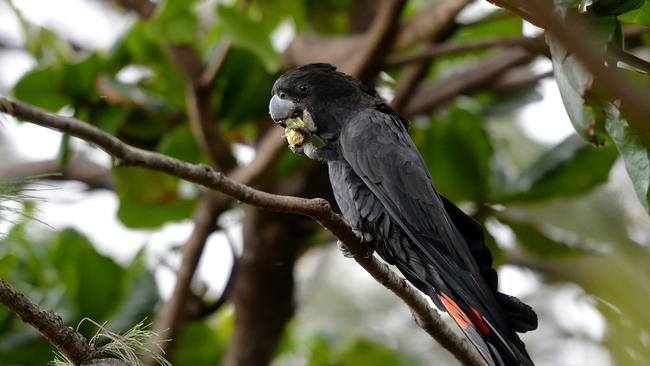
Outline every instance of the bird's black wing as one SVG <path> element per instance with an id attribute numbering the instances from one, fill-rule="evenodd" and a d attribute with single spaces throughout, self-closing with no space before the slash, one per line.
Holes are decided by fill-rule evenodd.
<path id="1" fill-rule="evenodd" d="M 381 202 L 393 222 L 401 228 L 413 244 L 412 250 L 435 274 L 428 278 L 437 278 L 437 283 L 430 284 L 440 292 L 428 296 L 439 296 L 446 309 L 462 327 L 463 319 L 457 319 L 453 313 L 457 310 L 474 324 L 480 332 L 485 332 L 485 326 L 494 331 L 492 336 L 502 340 L 507 352 L 520 359 L 518 350 L 512 350 L 512 343 L 502 338 L 518 338 L 508 325 L 504 315 L 494 297 L 494 293 L 482 279 L 468 245 L 448 214 L 441 198 L 433 187 L 428 170 L 399 116 L 379 109 L 370 109 L 360 113 L 342 129 L 340 143 L 342 156 L 373 193 Z M 467 334 L 475 344 L 481 340 Z M 402 267 L 408 270 L 409 263 L 402 263 Z"/>

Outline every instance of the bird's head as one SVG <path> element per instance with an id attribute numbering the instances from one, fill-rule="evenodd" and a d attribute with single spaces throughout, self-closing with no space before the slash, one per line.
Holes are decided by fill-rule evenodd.
<path id="1" fill-rule="evenodd" d="M 285 128 L 288 120 L 295 118 L 302 118 L 308 131 L 320 135 L 337 134 L 341 127 L 345 123 L 344 116 L 352 115 L 354 111 L 368 107 L 377 102 L 379 98 L 374 90 L 345 74 L 336 71 L 335 67 L 329 64 L 321 63 L 313 63 L 291 70 L 282 75 L 275 83 L 272 90 L 272 97 L 269 104 L 269 113 L 274 121 Z"/>

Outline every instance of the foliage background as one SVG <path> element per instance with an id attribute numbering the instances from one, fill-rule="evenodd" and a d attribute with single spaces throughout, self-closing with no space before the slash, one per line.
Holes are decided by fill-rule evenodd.
<path id="1" fill-rule="evenodd" d="M 540 316 L 540 330 L 522 336 L 538 365 L 636 365 L 650 358 L 650 252 L 650 222 L 647 215 L 650 168 L 648 164 L 647 135 L 633 129 L 614 104 L 602 98 L 575 60 L 550 39 L 550 54 L 533 54 L 493 75 L 486 82 L 459 91 L 442 101 L 431 102 L 450 80 L 461 81 L 515 47 L 495 47 L 439 56 L 428 64 L 408 100 L 430 102 L 424 109 L 406 103 L 399 109 L 413 120 L 412 134 L 440 191 L 484 224 L 506 288 L 534 306 Z M 16 55 L 30 68 L 14 83 L 2 85 L 2 92 L 38 106 L 86 120 L 131 144 L 196 163 L 216 164 L 225 169 L 255 153 L 271 125 L 265 113 L 273 80 L 295 60 L 333 56 L 341 48 L 321 46 L 321 55 L 297 41 L 286 49 L 283 39 L 318 35 L 352 37 L 367 27 L 377 6 L 367 1 L 166 1 L 138 13 L 111 2 L 87 1 L 122 30 L 101 45 L 83 39 L 73 21 L 65 29 L 35 20 L 29 13 L 29 1 L 4 1 L 0 6 L 2 17 L 18 20 L 20 37 L 0 37 L 0 65 Z M 169 355 L 174 365 L 247 364 L 241 346 L 249 343 L 271 355 L 279 338 L 274 365 L 403 365 L 454 364 L 454 360 L 414 325 L 406 307 L 338 253 L 331 239 L 307 220 L 264 212 L 234 204 L 212 214 L 220 217 L 208 246 L 226 258 L 204 257 L 204 266 L 230 266 L 230 243 L 238 279 L 229 281 L 230 267 L 205 271 L 193 281 L 187 317 Z M 5 197 L 1 207 L 14 207 L 26 215 L 0 211 L 4 226 L 0 242 L 0 275 L 74 326 L 87 317 L 122 332 L 145 318 L 155 320 L 178 266 L 183 238 L 156 247 L 153 236 L 165 236 L 178 221 L 190 227 L 207 195 L 202 190 L 165 175 L 136 168 L 115 168 L 91 146 L 62 135 L 56 155 L 41 161 L 25 161 L 16 147 L 39 150 L 34 140 L 12 141 L 5 130 L 16 122 L 2 117 L 0 178 L 61 173 L 23 186 L 24 198 Z M 604 44 L 622 44 L 648 59 L 650 1 L 621 1 L 623 9 L 596 0 L 586 14 L 576 15 L 577 1 L 555 1 L 565 16 L 593 17 Z M 541 142 L 528 132 L 538 127 L 521 124 L 522 108 L 540 100 L 539 78 L 552 64 L 575 133 L 554 144 Z M 100 189 L 117 201 L 114 216 L 131 231 L 152 233 L 127 243 L 103 229 L 104 221 L 88 219 L 104 207 L 90 207 L 78 213 L 88 224 L 81 229 L 54 227 L 33 218 L 45 217 L 49 199 L 85 200 Z M 282 149 L 254 186 L 277 193 L 329 197 L 322 167 Z M 522 37 L 522 20 L 510 12 L 473 10 L 433 41 L 452 45 L 506 37 Z M 49 344 L 5 309 L 0 309 L 0 365 L 41 365 L 53 359 Z M 376 82 L 389 98 L 399 85 L 407 66 L 390 66 L 398 57 L 422 52 L 427 40 L 380 57 Z M 435 1 L 408 1 L 400 19 L 404 23 L 429 9 Z M 130 255 L 108 255 L 90 240 L 95 231 Z M 530 77 L 529 82 L 503 89 L 497 81 L 510 71 Z M 193 62 L 219 70 L 203 85 Z M 201 124 L 212 126 L 214 135 L 200 136 Z M 80 329 L 89 336 L 95 331 L 86 323 Z M 647 79 L 647 74 L 635 72 L 636 79 Z"/>

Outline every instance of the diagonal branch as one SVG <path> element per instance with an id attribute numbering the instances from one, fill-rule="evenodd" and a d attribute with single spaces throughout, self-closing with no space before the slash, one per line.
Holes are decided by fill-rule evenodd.
<path id="1" fill-rule="evenodd" d="M 496 77 L 512 67 L 529 61 L 534 55 L 529 51 L 517 48 L 502 51 L 458 73 L 454 73 L 448 76 L 422 84 L 416 91 L 414 95 L 408 102 L 404 108 L 404 113 L 408 116 L 423 113 L 432 109 L 460 94 L 474 91 L 484 86 Z"/>
<path id="2" fill-rule="evenodd" d="M 466 341 L 454 333 L 428 304 L 424 297 L 411 285 L 374 257 L 363 258 L 364 247 L 358 240 L 349 225 L 338 215 L 331 210 L 328 201 L 319 198 L 311 199 L 276 195 L 254 189 L 242 184 L 207 166 L 190 164 L 161 154 L 148 151 L 128 145 L 111 135 L 75 118 L 59 116 L 42 110 L 28 104 L 0 97 L 0 111 L 41 126 L 65 132 L 95 144 L 114 157 L 116 164 L 126 166 L 139 166 L 163 172 L 224 193 L 242 202 L 273 211 L 294 213 L 310 217 L 338 237 L 351 253 L 355 254 L 355 260 L 379 282 L 400 297 L 414 312 L 418 324 L 460 361 L 468 365 L 485 365 L 474 348 Z"/>
<path id="3" fill-rule="evenodd" d="M 3 279 L 0 279 L 0 303 L 19 316 L 24 322 L 28 323 L 41 333 L 50 343 L 65 355 L 65 357 L 76 365 L 103 365 L 126 366 L 125 362 L 115 359 L 101 359 L 100 353 L 88 343 L 86 339 L 72 328 L 67 326 L 63 321 L 61 317 L 51 311 L 42 309 L 23 294 Z"/>
<path id="4" fill-rule="evenodd" d="M 473 0 L 458 0 L 454 1 L 449 1 L 438 4 L 434 9 L 438 11 L 434 15 L 435 22 L 428 22 L 425 26 L 428 31 L 426 41 L 433 43 L 437 42 L 449 37 L 456 30 L 455 23 L 456 16 Z M 402 71 L 395 88 L 394 95 L 391 105 L 394 109 L 401 112 L 402 108 L 411 97 L 419 84 L 425 77 L 426 72 L 430 65 L 431 59 L 423 59 L 418 62 L 407 65 Z M 428 10 L 415 16 L 412 23 L 418 24 L 417 20 L 421 18 L 423 14 L 427 14 Z"/>

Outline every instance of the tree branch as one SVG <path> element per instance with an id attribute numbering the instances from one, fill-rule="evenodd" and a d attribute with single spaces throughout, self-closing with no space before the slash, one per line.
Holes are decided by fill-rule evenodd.
<path id="1" fill-rule="evenodd" d="M 419 54 L 402 56 L 390 57 L 386 64 L 386 67 L 399 67 L 414 62 L 433 59 L 440 56 L 497 47 L 507 48 L 514 47 L 521 47 L 529 49 L 533 49 L 548 52 L 547 47 L 541 37 L 532 38 L 528 37 L 505 37 L 495 37 L 460 43 L 451 43 L 435 44 L 430 46 Z"/>
<path id="2" fill-rule="evenodd" d="M 488 0 L 496 5 L 518 13 L 524 19 L 531 22 L 548 31 L 562 43 L 580 60 L 585 67 L 598 81 L 599 85 L 607 86 L 599 90 L 612 100 L 620 100 L 635 118 L 630 119 L 629 123 L 641 131 L 648 133 L 650 126 L 647 122 L 650 120 L 650 106 L 646 93 L 631 80 L 626 79 L 613 67 L 604 67 L 604 55 L 599 52 L 596 41 L 593 37 L 594 32 L 584 31 L 577 33 L 573 29 L 591 29 L 578 19 L 572 19 L 571 27 L 553 11 L 552 3 L 542 0 Z M 580 23 L 578 27 L 576 23 Z"/>
<path id="3" fill-rule="evenodd" d="M 384 0 L 377 12 L 370 27 L 363 36 L 363 41 L 358 51 L 353 54 L 356 56 L 342 66 L 343 71 L 365 82 L 373 81 L 372 80 L 376 74 L 376 69 L 383 59 L 380 55 L 395 35 L 396 25 L 397 21 L 407 0 Z"/>
<path id="4" fill-rule="evenodd" d="M 56 115 L 27 104 L 0 96 L 0 110 L 4 113 L 17 117 L 41 126 L 65 132 L 95 144 L 115 158 L 115 163 L 124 166 L 139 166 L 167 173 L 197 184 L 220 191 L 242 202 L 270 210 L 304 215 L 310 217 L 331 232 L 340 239 L 351 253 L 356 254 L 355 260 L 379 282 L 392 291 L 409 305 L 418 318 L 418 323 L 434 338 L 462 362 L 468 365 L 483 365 L 483 361 L 473 347 L 465 340 L 453 333 L 434 310 L 430 308 L 424 297 L 411 285 L 374 257 L 363 258 L 364 245 L 360 243 L 350 227 L 342 218 L 331 210 L 328 202 L 321 198 L 309 199 L 276 195 L 257 190 L 237 182 L 207 166 L 190 164 L 164 155 L 140 149 L 126 144 L 91 125 L 74 118 Z"/>
<path id="5" fill-rule="evenodd" d="M 448 0 L 443 2 L 437 3 L 420 12 L 408 20 L 405 24 L 401 26 L 397 35 L 391 47 L 392 51 L 403 49 L 412 45 L 420 41 L 430 40 L 442 32 L 444 28 L 448 27 L 450 22 L 454 20 L 459 11 L 475 0 Z"/>
<path id="6" fill-rule="evenodd" d="M 534 55 L 526 50 L 516 48 L 502 51 L 460 72 L 423 84 L 417 89 L 415 94 L 409 101 L 405 108 L 404 114 L 410 116 L 428 111 L 434 108 L 460 94 L 471 92 L 480 88 L 502 73 L 514 66 L 521 64 L 530 60 Z"/>
<path id="7" fill-rule="evenodd" d="M 115 359 L 101 359 L 101 355 L 90 345 L 84 337 L 72 328 L 65 325 L 61 317 L 51 311 L 42 309 L 23 294 L 4 280 L 0 278 L 0 303 L 4 305 L 11 311 L 19 316 L 24 322 L 28 323 L 41 333 L 50 343 L 65 355 L 65 357 L 76 365 L 103 365 L 126 366 L 125 362 Z"/>
<path id="8" fill-rule="evenodd" d="M 469 0 L 451 1 L 438 4 L 434 9 L 437 11 L 433 16 L 436 20 L 435 22 L 429 22 L 427 26 L 428 34 L 426 39 L 429 43 L 433 43 L 441 41 L 449 37 L 455 30 L 455 19 L 459 12 L 472 2 Z M 390 105 L 396 110 L 401 112 L 403 107 L 411 97 L 416 88 L 425 77 L 426 72 L 429 67 L 431 59 L 425 59 L 406 66 L 401 72 L 400 77 L 395 88 L 394 97 Z M 414 21 L 420 19 L 422 15 L 416 15 Z M 424 12 L 420 14 L 425 14 L 428 12 Z"/>

